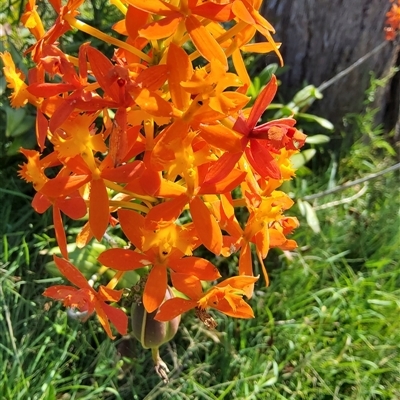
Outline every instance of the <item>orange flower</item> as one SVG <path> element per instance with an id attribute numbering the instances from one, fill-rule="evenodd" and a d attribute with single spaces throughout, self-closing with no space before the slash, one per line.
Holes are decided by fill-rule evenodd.
<path id="1" fill-rule="evenodd" d="M 190 299 L 176 298 L 168 300 L 161 305 L 160 309 L 155 318 L 157 321 L 168 321 L 185 312 L 196 307 L 202 310 L 209 308 L 214 308 L 227 315 L 238 318 L 254 318 L 253 312 L 250 306 L 243 300 L 243 296 L 247 296 L 248 293 L 252 291 L 252 287 L 259 277 L 243 276 L 231 277 L 221 282 L 204 293 L 200 281 L 195 277 L 188 275 L 180 275 L 171 273 L 172 279 L 175 288 L 184 294 Z"/>
<path id="2" fill-rule="evenodd" d="M 204 259 L 196 257 L 184 257 L 192 254 L 197 241 L 193 229 L 167 222 L 155 230 L 146 230 L 144 217 L 133 211 L 120 210 L 118 214 L 121 225 L 128 238 L 136 247 L 136 251 L 117 248 L 106 250 L 99 256 L 98 260 L 107 267 L 120 271 L 127 271 L 139 269 L 148 266 L 152 266 L 150 271 L 143 294 L 143 302 L 147 312 L 151 313 L 159 307 L 163 300 L 167 289 L 167 268 L 178 274 L 190 274 L 198 279 L 212 281 L 221 276 L 215 266 L 210 262 Z"/>
<path id="3" fill-rule="evenodd" d="M 17 108 L 24 106 L 28 102 L 34 105 L 38 105 L 40 103 L 39 99 L 28 91 L 28 85 L 24 82 L 25 78 L 22 72 L 17 69 L 12 58 L 10 53 L 6 52 L 4 53 L 0 53 L 0 56 L 4 64 L 4 69 L 3 67 L 4 74 L 8 83 L 9 88 L 13 89 L 13 93 L 10 97 L 11 101 L 11 106 Z"/>
<path id="4" fill-rule="evenodd" d="M 82 312 L 87 312 L 89 317 L 95 311 L 102 326 L 110 338 L 115 338 L 112 333 L 109 321 L 111 321 L 121 335 L 125 335 L 127 332 L 128 319 L 125 313 L 121 310 L 106 304 L 106 302 L 119 302 L 123 291 L 110 289 L 101 285 L 98 291 L 94 290 L 80 271 L 69 262 L 53 255 L 54 262 L 61 273 L 72 283 L 79 289 L 69 286 L 61 285 L 52 286 L 44 291 L 43 295 L 57 300 L 61 300 L 66 307 L 76 308 Z"/>
<path id="5" fill-rule="evenodd" d="M 386 17 L 387 17 L 386 22 L 386 24 L 390 26 L 386 27 L 385 28 L 386 36 L 386 40 L 395 40 L 397 34 L 400 29 L 400 0 L 397 0 L 397 4 L 395 4 L 395 0 L 391 0 L 392 4 L 393 2 L 391 9 L 387 12 Z"/>
<path id="6" fill-rule="evenodd" d="M 277 162 L 271 153 L 278 153 L 281 148 L 296 150 L 304 144 L 306 136 L 293 127 L 296 121 L 291 118 L 285 118 L 268 122 L 259 126 L 255 126 L 276 93 L 277 89 L 277 81 L 274 75 L 270 81 L 260 93 L 251 109 L 250 114 L 246 120 L 241 112 L 232 128 L 233 131 L 242 135 L 241 144 L 248 161 L 255 171 L 264 179 L 271 178 L 281 180 L 281 173 Z M 212 140 L 211 144 L 216 147 L 224 146 L 223 142 L 231 135 L 231 130 L 221 124 L 214 125 L 200 124 L 201 132 L 205 132 L 207 140 Z M 233 153 L 229 156 L 232 162 L 238 162 L 243 152 Z"/>
<path id="7" fill-rule="evenodd" d="M 165 18 L 154 18 L 154 21 L 139 30 L 139 35 L 149 40 L 163 39 L 175 35 L 177 43 L 181 40 L 184 29 L 187 31 L 194 45 L 201 55 L 209 61 L 216 58 L 226 69 L 228 68 L 227 59 L 223 51 L 216 40 L 202 24 L 201 19 L 206 18 L 213 21 L 224 22 L 231 20 L 233 16 L 231 12 L 231 4 L 226 4 L 204 3 L 198 0 L 181 0 L 179 6 L 175 6 L 169 2 L 160 0 L 148 0 L 144 2 L 140 0 L 128 0 L 128 3 L 134 7 L 150 14 L 155 14 Z"/>
<path id="8" fill-rule="evenodd" d="M 227 194 L 222 196 L 220 202 L 216 204 L 220 225 L 223 230 L 230 234 L 230 236 L 224 236 L 222 254 L 228 256 L 240 250 L 239 261 L 239 275 L 253 275 L 252 259 L 250 243 L 254 243 L 256 250 L 266 283 L 268 286 L 269 280 L 263 261 L 267 256 L 269 249 L 275 247 L 285 250 L 292 250 L 297 247 L 297 243 L 293 240 L 286 239 L 285 235 L 291 233 L 298 225 L 297 219 L 283 217 L 283 211 L 289 208 L 294 202 L 283 192 L 273 191 L 270 197 L 264 197 L 246 192 L 248 207 L 250 214 L 243 230 L 235 218 L 233 203 L 231 196 Z"/>

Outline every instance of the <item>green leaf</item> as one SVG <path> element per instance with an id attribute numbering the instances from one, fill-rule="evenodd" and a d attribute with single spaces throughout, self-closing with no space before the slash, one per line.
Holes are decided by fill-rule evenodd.
<path id="1" fill-rule="evenodd" d="M 328 136 L 320 134 L 316 134 L 318 135 L 308 136 L 306 139 L 306 143 L 311 144 L 322 144 L 327 143 L 331 140 L 330 139 Z"/>
<path id="2" fill-rule="evenodd" d="M 264 87 L 270 80 L 273 74 L 276 74 L 276 72 L 278 68 L 278 64 L 274 63 L 265 67 L 258 76 L 260 81 L 261 87 Z"/>
<path id="3" fill-rule="evenodd" d="M 307 149 L 302 151 L 300 152 L 302 153 L 294 154 L 291 158 L 291 162 L 294 168 L 297 169 L 303 166 L 309 161 L 313 158 L 316 153 L 316 149 Z"/>
<path id="4" fill-rule="evenodd" d="M 35 119 L 32 115 L 27 115 L 26 109 L 22 108 L 14 109 L 8 106 L 7 105 L 4 109 L 6 113 L 6 137 L 15 137 L 19 136 L 27 131 L 32 128 L 33 128 Z"/>
<path id="5" fill-rule="evenodd" d="M 321 117 L 316 116 L 311 114 L 303 113 L 297 113 L 296 116 L 297 118 L 301 118 L 307 121 L 312 122 L 318 123 L 320 125 L 324 128 L 328 130 L 332 130 L 334 129 L 334 125 L 329 121 Z"/>
<path id="6" fill-rule="evenodd" d="M 32 149 L 35 147 L 36 143 L 36 138 L 34 134 L 28 131 L 25 134 L 15 137 L 7 148 L 6 155 L 11 156 L 16 155 L 21 147 Z"/>
<path id="7" fill-rule="evenodd" d="M 391 156 L 396 156 L 396 152 L 392 146 L 386 141 L 382 139 L 383 140 L 378 140 L 374 142 L 374 145 L 378 148 L 386 150 Z"/>
<path id="8" fill-rule="evenodd" d="M 318 234 L 321 231 L 319 222 L 318 218 L 314 209 L 309 202 L 299 199 L 297 202 L 299 209 L 301 213 L 306 219 L 307 223 L 314 233 Z"/>
<path id="9" fill-rule="evenodd" d="M 296 93 L 292 100 L 288 105 L 292 108 L 297 108 L 298 110 L 309 107 L 313 104 L 316 99 L 322 99 L 322 95 L 316 87 L 312 85 L 308 85 Z"/>

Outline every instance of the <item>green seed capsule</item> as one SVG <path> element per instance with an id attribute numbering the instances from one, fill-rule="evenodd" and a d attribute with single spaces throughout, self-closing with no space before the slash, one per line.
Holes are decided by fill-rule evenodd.
<path id="1" fill-rule="evenodd" d="M 142 303 L 138 304 L 134 303 L 131 308 L 132 330 L 133 336 L 138 340 L 139 340 L 144 348 L 157 348 L 172 339 L 176 333 L 178 329 L 180 321 L 180 316 L 177 317 L 167 322 L 156 321 L 154 318 L 158 310 L 156 310 L 149 314 L 145 309 Z M 174 297 L 170 288 L 168 288 L 164 300 L 167 300 Z"/>

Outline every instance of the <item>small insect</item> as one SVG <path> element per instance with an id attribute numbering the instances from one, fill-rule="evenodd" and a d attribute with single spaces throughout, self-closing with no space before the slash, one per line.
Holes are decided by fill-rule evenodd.
<path id="1" fill-rule="evenodd" d="M 212 330 L 216 328 L 218 324 L 217 323 L 212 316 L 203 309 L 196 307 L 195 309 L 195 313 L 196 317 L 200 319 L 203 322 L 207 329 L 208 329 Z"/>

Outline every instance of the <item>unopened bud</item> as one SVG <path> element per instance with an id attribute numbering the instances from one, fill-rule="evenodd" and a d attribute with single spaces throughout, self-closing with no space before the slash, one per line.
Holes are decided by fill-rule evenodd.
<path id="1" fill-rule="evenodd" d="M 158 309 L 149 314 L 145 309 L 142 302 L 138 304 L 134 303 L 131 308 L 132 328 L 132 332 L 135 338 L 140 341 L 144 348 L 157 348 L 172 339 L 176 333 L 178 329 L 180 321 L 180 315 L 170 321 L 164 322 L 156 321 L 154 318 L 158 311 Z M 170 288 L 168 286 L 164 301 L 174 297 Z"/>

